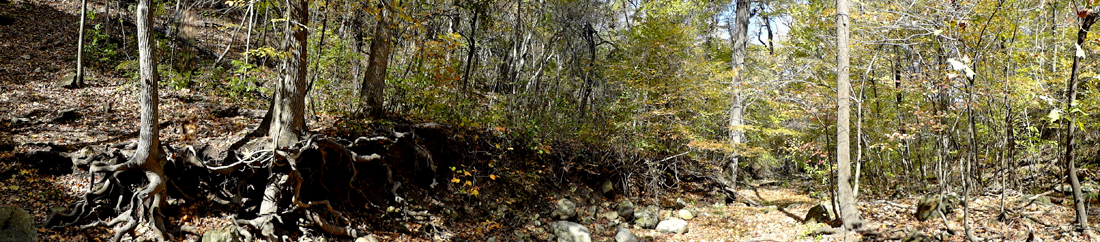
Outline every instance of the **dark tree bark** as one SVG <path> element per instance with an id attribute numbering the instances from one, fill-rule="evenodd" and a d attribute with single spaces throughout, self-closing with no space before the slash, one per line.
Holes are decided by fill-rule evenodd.
<path id="1" fill-rule="evenodd" d="M 849 125 L 850 121 L 849 93 L 851 88 L 849 77 L 849 31 L 848 26 L 849 18 L 848 14 L 849 6 L 848 0 L 837 0 L 837 103 L 838 107 L 837 130 L 837 154 L 838 200 L 840 208 L 840 216 L 846 229 L 856 229 L 862 226 L 862 221 L 858 210 L 855 206 L 855 197 L 853 196 L 851 184 L 849 181 L 851 173 Z"/>
<path id="2" fill-rule="evenodd" d="M 370 48 L 367 69 L 360 90 L 360 95 L 365 113 L 369 117 L 382 117 L 383 111 L 385 81 L 393 42 L 391 34 L 392 30 L 390 21 L 391 15 L 388 10 L 391 6 L 389 1 L 383 1 L 380 5 L 380 11 L 377 17 L 378 22 L 374 30 L 374 36 Z"/>
<path id="3" fill-rule="evenodd" d="M 477 25 L 482 9 L 481 3 L 471 3 L 471 7 L 475 13 L 471 19 L 471 24 L 470 35 L 466 37 L 469 43 L 463 76 L 462 78 L 464 91 L 469 92 L 470 90 L 470 72 L 477 50 L 477 44 L 476 39 L 477 35 Z"/>
<path id="4" fill-rule="evenodd" d="M 1077 221 L 1079 230 L 1084 230 L 1088 228 L 1087 216 L 1087 212 L 1085 208 L 1085 199 L 1081 191 L 1080 184 L 1076 171 L 1075 158 L 1073 153 L 1074 147 L 1075 124 L 1076 120 L 1072 110 L 1075 102 L 1080 59 L 1084 57 L 1082 51 L 1082 45 L 1086 42 L 1089 29 L 1096 20 L 1100 7 L 1092 9 L 1085 9 L 1079 10 L 1078 16 L 1082 17 L 1081 26 L 1078 32 L 1076 43 L 1076 51 L 1074 55 L 1070 80 L 1067 83 L 1066 92 L 1067 98 L 1065 111 L 1068 118 L 1064 157 L 1066 164 L 1066 171 L 1072 187 Z"/>

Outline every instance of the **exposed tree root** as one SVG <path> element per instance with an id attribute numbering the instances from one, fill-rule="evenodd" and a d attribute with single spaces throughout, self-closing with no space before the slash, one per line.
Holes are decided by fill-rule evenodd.
<path id="1" fill-rule="evenodd" d="M 192 147 L 166 147 L 154 152 L 154 159 L 137 159 L 145 155 L 140 152 L 125 162 L 117 162 L 124 152 L 114 146 L 97 151 L 89 148 L 73 159 L 75 163 L 92 173 L 93 187 L 66 212 L 53 214 L 45 223 L 50 227 L 75 226 L 80 229 L 104 226 L 113 227 L 115 232 L 112 241 L 119 241 L 142 224 L 147 224 L 156 239 L 162 241 L 177 233 L 200 233 L 194 227 L 167 230 L 162 211 L 169 195 L 182 201 L 216 205 L 222 210 L 235 211 L 236 224 L 254 230 L 241 232 L 243 237 L 251 238 L 254 233 L 258 238 L 275 240 L 305 228 L 341 237 L 358 237 L 366 235 L 364 231 L 349 225 L 350 220 L 341 211 L 364 210 L 381 212 L 393 207 L 405 212 L 406 217 L 425 217 L 426 212 L 411 212 L 402 208 L 407 204 L 398 191 L 402 184 L 382 158 L 388 154 L 410 156 L 427 161 L 427 167 L 433 175 L 431 183 L 434 188 L 436 167 L 429 151 L 418 144 L 415 132 L 391 132 L 386 136 L 356 138 L 352 141 L 321 135 L 311 135 L 288 147 L 277 149 L 264 148 L 254 136 L 235 143 L 224 158 L 207 157 Z M 439 125 L 428 124 L 409 128 L 432 129 Z"/>
<path id="2" fill-rule="evenodd" d="M 167 232 L 161 210 L 166 201 L 166 184 L 163 169 L 165 160 L 159 149 L 140 149 L 133 157 L 125 162 L 114 164 L 110 160 L 93 162 L 87 167 L 94 181 L 90 190 L 65 213 L 54 213 L 45 221 L 45 225 L 54 227 L 67 226 L 77 226 L 82 229 L 99 226 L 110 226 L 116 229 L 111 241 L 120 241 L 126 234 L 131 234 L 140 223 L 146 223 L 158 241 L 165 241 Z"/>

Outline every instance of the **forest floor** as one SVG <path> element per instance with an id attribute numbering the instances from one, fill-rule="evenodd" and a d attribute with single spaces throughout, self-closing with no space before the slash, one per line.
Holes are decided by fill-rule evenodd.
<path id="1" fill-rule="evenodd" d="M 0 205 L 14 205 L 26 210 L 41 222 L 53 211 L 73 201 L 89 188 L 87 173 L 70 169 L 68 155 L 85 146 L 124 143 L 136 138 L 137 123 L 136 84 L 110 69 L 92 69 L 87 87 L 78 89 L 59 88 L 57 82 L 74 65 L 77 1 L 48 0 L 0 5 L 0 13 L 9 13 L 17 19 L 13 26 L 0 26 L 0 162 Z M 475 216 L 478 220 L 455 218 L 460 216 L 433 215 L 429 221 L 408 222 L 401 233 L 387 227 L 370 226 L 354 219 L 349 223 L 366 229 L 383 241 L 486 240 L 514 241 L 517 236 L 540 240 L 548 239 L 549 205 L 561 198 L 571 198 L 591 208 L 589 229 L 593 231 L 595 241 L 611 241 L 615 230 L 606 225 L 613 219 L 602 216 L 625 198 L 642 205 L 659 204 L 657 197 L 680 199 L 691 209 L 698 211 L 698 217 L 689 220 L 689 232 L 682 234 L 663 234 L 647 229 L 632 228 L 633 233 L 647 241 L 841 241 L 844 235 L 822 235 L 813 233 L 824 224 L 800 222 L 808 210 L 822 201 L 808 195 L 824 186 L 810 182 L 775 182 L 765 186 L 742 186 L 740 193 L 764 204 L 760 206 L 715 201 L 704 191 L 671 191 L 661 196 L 633 197 L 596 195 L 577 191 L 596 190 L 578 182 L 543 185 L 554 189 L 528 201 L 536 204 L 511 204 L 507 186 L 527 186 L 502 182 L 497 187 L 487 186 L 481 198 L 441 199 L 445 207 L 474 206 L 509 209 L 511 214 L 523 217 L 497 221 L 491 216 Z M 263 107 L 260 102 L 211 95 L 185 89 L 161 88 L 162 139 L 165 144 L 223 144 L 242 136 L 247 129 L 255 127 L 260 116 L 250 108 Z M 1072 211 L 1060 194 L 1053 194 L 1055 203 L 1035 202 L 1026 198 L 1033 196 L 1009 190 L 1005 199 L 1009 216 L 999 219 L 1001 197 L 994 192 L 975 193 L 971 203 L 970 225 L 978 236 L 1003 241 L 1100 241 L 1093 232 L 1079 233 L 1066 228 L 1073 220 Z M 918 222 L 913 215 L 919 195 L 902 192 L 902 198 L 862 196 L 859 204 L 867 228 L 878 233 L 876 237 L 850 232 L 846 235 L 855 240 L 899 240 L 915 230 L 936 240 L 963 241 L 963 235 L 947 235 L 943 219 Z M 205 209 L 198 203 L 171 207 L 170 224 L 198 226 L 200 232 L 229 225 L 231 217 L 223 212 Z M 40 228 L 39 235 L 43 241 L 101 241 L 110 234 L 105 227 L 86 230 Z M 313 116 L 310 125 L 315 131 L 332 130 L 335 117 Z M 958 209 L 946 217 L 949 227 L 957 233 L 963 232 L 963 212 Z M 213 114 L 227 105 L 244 107 L 237 115 L 223 116 Z M 353 241 L 347 238 L 330 238 L 322 236 L 302 236 L 299 241 Z M 197 234 L 179 237 L 183 241 L 199 241 Z M 663 209 L 661 217 L 671 217 L 675 210 Z M 484 213 L 493 209 L 473 209 L 474 213 Z"/>

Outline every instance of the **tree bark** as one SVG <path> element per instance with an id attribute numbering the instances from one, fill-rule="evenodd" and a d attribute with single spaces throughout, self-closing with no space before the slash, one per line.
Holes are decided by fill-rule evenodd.
<path id="1" fill-rule="evenodd" d="M 269 137 L 273 138 L 275 147 L 283 147 L 298 142 L 300 135 L 306 130 L 304 118 L 305 109 L 304 100 L 306 90 L 307 58 L 307 45 L 306 40 L 308 33 L 306 25 L 309 21 L 307 0 L 299 0 L 295 1 L 289 1 L 285 34 L 287 34 L 284 50 L 291 54 L 284 61 L 283 66 L 285 74 L 283 78 L 277 85 L 273 109 L 273 120 L 271 128 L 268 133 Z"/>
<path id="2" fill-rule="evenodd" d="M 850 119 L 849 94 L 851 87 L 849 77 L 849 32 L 848 28 L 849 16 L 849 0 L 837 0 L 837 96 L 838 114 L 837 121 L 837 170 L 838 198 L 842 220 L 846 229 L 856 229 L 862 226 L 859 212 L 855 205 L 855 198 L 853 197 L 851 184 L 849 180 L 851 174 L 849 128 Z"/>
<path id="3" fill-rule="evenodd" d="M 1067 83 L 1066 91 L 1067 99 L 1065 112 L 1068 118 L 1064 157 L 1066 164 L 1066 171 L 1072 187 L 1077 221 L 1079 230 L 1084 230 L 1088 228 L 1087 216 L 1087 212 L 1085 208 L 1085 200 L 1080 187 L 1080 183 L 1077 175 L 1074 154 L 1073 155 L 1074 146 L 1075 124 L 1076 121 L 1072 111 L 1075 101 L 1080 58 L 1084 57 L 1082 53 L 1075 53 L 1074 55 L 1070 80 Z M 1085 9 L 1079 10 L 1085 14 L 1081 23 L 1081 27 L 1078 31 L 1076 43 L 1076 51 L 1082 51 L 1082 45 L 1086 42 L 1089 29 L 1096 19 L 1100 7 L 1092 9 Z M 1078 15 L 1083 16 L 1080 12 Z"/>
<path id="4" fill-rule="evenodd" d="M 383 113 L 384 94 L 385 82 L 393 42 L 391 32 L 390 14 L 387 10 L 391 3 L 383 0 L 378 17 L 378 22 L 375 27 L 373 40 L 371 41 L 370 52 L 368 56 L 368 66 L 360 90 L 360 97 L 363 103 L 366 116 L 375 118 L 381 117 Z"/>
<path id="5" fill-rule="evenodd" d="M 84 67 L 83 62 L 85 26 L 87 15 L 87 0 L 82 0 L 81 3 L 80 18 L 78 38 L 76 74 L 72 83 L 66 87 L 74 88 L 78 88 L 83 86 L 84 76 Z"/>
<path id="6" fill-rule="evenodd" d="M 730 156 L 729 166 L 731 179 L 727 185 L 735 190 L 737 181 L 737 176 L 739 165 L 740 152 L 737 151 L 744 142 L 744 136 L 742 127 L 744 124 L 744 97 L 743 95 L 744 81 L 741 73 L 744 67 L 744 61 L 746 54 L 746 45 L 748 40 L 747 31 L 750 14 L 748 10 L 749 6 L 749 0 L 737 0 L 735 20 L 732 24 L 732 52 L 731 67 L 735 74 L 730 85 L 732 93 L 730 104 L 729 122 L 728 127 L 729 131 L 728 138 L 734 151 Z"/>

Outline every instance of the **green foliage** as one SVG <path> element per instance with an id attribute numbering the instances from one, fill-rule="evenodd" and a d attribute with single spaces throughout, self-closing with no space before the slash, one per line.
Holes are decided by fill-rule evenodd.
<path id="1" fill-rule="evenodd" d="M 257 92 L 265 93 L 271 91 L 264 87 L 259 85 L 261 82 L 258 77 L 257 67 L 251 64 L 238 60 L 231 60 L 230 64 L 232 68 L 229 73 L 230 74 L 226 79 L 226 84 L 224 87 L 227 94 L 234 97 L 238 97 L 246 95 L 250 95 Z"/>

